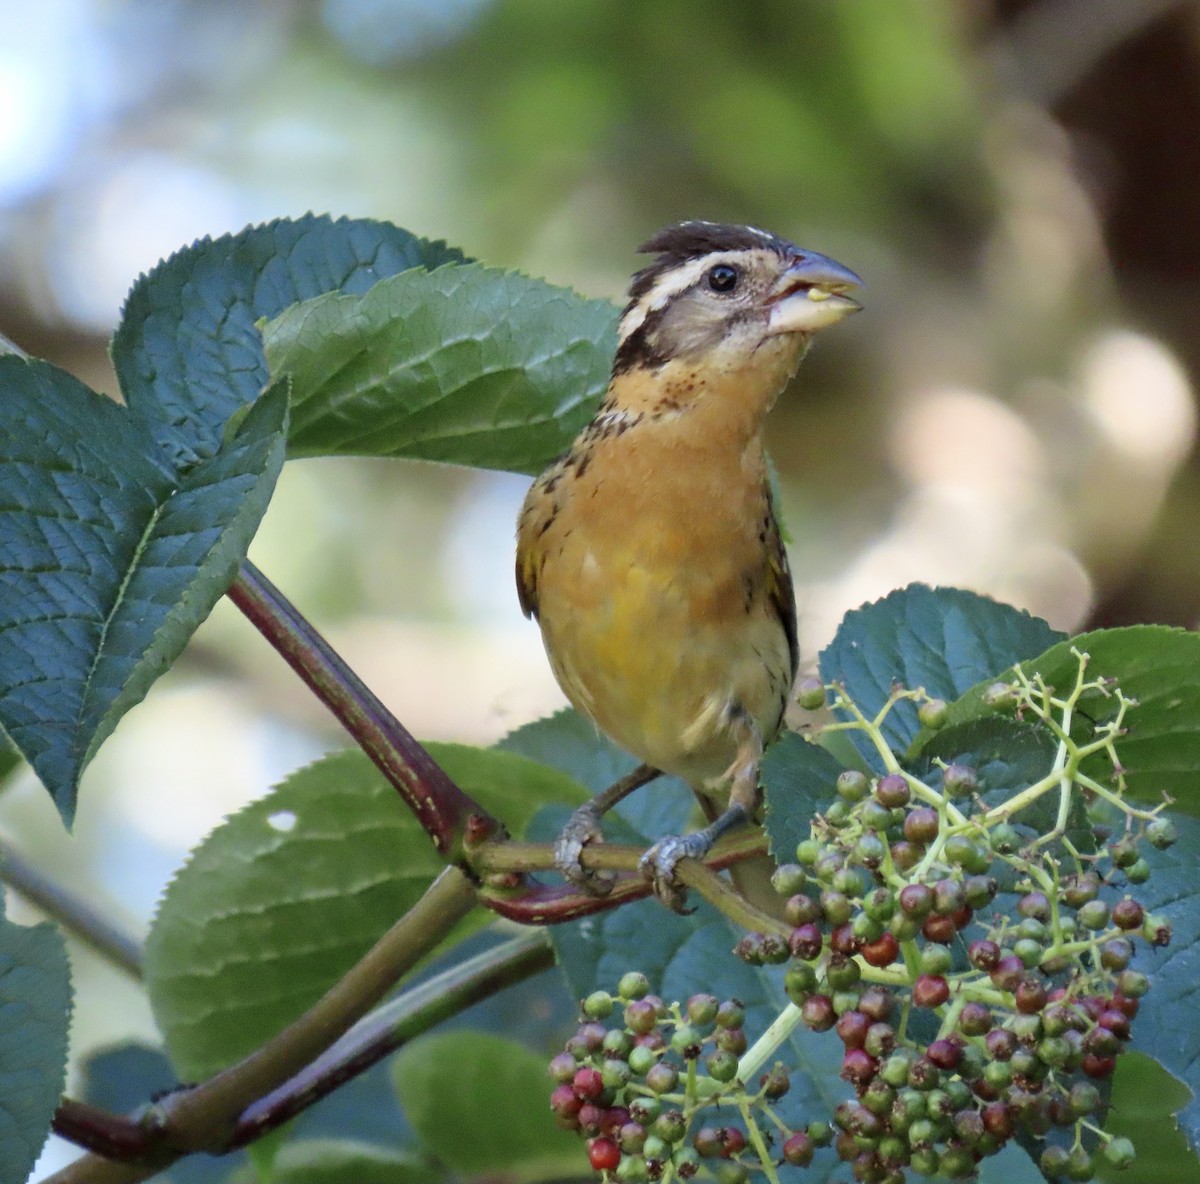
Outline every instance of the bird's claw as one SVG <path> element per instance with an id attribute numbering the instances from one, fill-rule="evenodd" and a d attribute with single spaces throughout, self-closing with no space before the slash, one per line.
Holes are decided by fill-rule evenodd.
<path id="1" fill-rule="evenodd" d="M 591 896 L 604 896 L 611 892 L 614 879 L 613 873 L 585 868 L 582 863 L 582 851 L 588 843 L 603 841 L 598 814 L 591 803 L 586 803 L 574 812 L 555 840 L 553 852 L 555 868 L 572 885 Z"/>
<path id="2" fill-rule="evenodd" d="M 646 851 L 639 862 L 641 873 L 651 880 L 655 894 L 662 903 L 675 912 L 684 915 L 695 911 L 685 907 L 687 897 L 686 890 L 676 877 L 676 865 L 684 858 L 704 858 L 713 844 L 701 832 L 683 836 L 667 836 L 660 839 Z"/>

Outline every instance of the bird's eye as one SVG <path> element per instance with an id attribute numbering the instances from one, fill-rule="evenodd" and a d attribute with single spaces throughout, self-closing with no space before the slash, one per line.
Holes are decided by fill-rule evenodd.
<path id="1" fill-rule="evenodd" d="M 739 273 L 735 267 L 725 264 L 717 264 L 708 271 L 708 282 L 711 289 L 715 292 L 725 294 L 734 290 L 738 283 Z"/>

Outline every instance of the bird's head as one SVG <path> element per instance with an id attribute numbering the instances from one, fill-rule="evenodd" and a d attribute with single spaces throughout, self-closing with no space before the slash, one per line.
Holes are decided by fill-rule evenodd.
<path id="1" fill-rule="evenodd" d="M 843 265 L 755 227 L 688 220 L 660 231 L 638 249 L 644 253 L 655 253 L 657 258 L 633 277 L 628 304 L 621 318 L 614 374 L 640 367 L 652 369 L 673 361 L 704 361 L 728 370 L 751 364 L 761 352 L 798 359 L 813 334 L 861 308 L 847 293 L 862 284 L 858 276 Z"/>

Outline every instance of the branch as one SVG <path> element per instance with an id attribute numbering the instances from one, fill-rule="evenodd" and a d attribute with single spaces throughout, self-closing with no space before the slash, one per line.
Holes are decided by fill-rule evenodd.
<path id="1" fill-rule="evenodd" d="M 555 869 L 552 844 L 505 841 L 488 842 L 472 855 L 472 867 L 485 880 L 479 902 L 503 917 L 523 924 L 550 925 L 589 916 L 649 895 L 653 887 L 639 869 L 643 847 L 606 843 L 585 846 L 580 856 L 584 868 L 620 872 L 603 895 L 590 895 L 566 885 L 523 885 L 518 894 L 487 886 L 492 878 L 505 873 L 522 873 Z M 767 843 L 761 829 L 746 827 L 719 841 L 703 864 L 689 858 L 681 861 L 676 872 L 680 880 L 717 905 L 725 913 L 748 928 L 784 932 L 778 921 L 755 909 L 714 873 L 767 853 Z"/>
<path id="2" fill-rule="evenodd" d="M 333 988 L 296 1021 L 240 1062 L 198 1086 L 182 1089 L 159 1102 L 141 1125 L 145 1133 L 145 1152 L 137 1162 L 117 1162 L 90 1153 L 48 1178 L 44 1184 L 131 1184 L 148 1178 L 193 1150 L 218 1153 L 228 1148 L 244 1110 L 299 1075 L 371 1009 L 477 902 L 476 890 L 461 871 L 447 867 L 422 897 Z M 83 1118 L 77 1104 L 68 1114 L 76 1120 Z"/>
<path id="3" fill-rule="evenodd" d="M 461 861 L 464 836 L 476 842 L 503 829 L 499 823 L 459 788 L 313 627 L 249 560 L 243 563 L 227 595 L 341 723 L 399 793 L 434 842 L 438 851 L 454 862 Z"/>
<path id="4" fill-rule="evenodd" d="M 529 933 L 460 963 L 376 1010 L 291 1080 L 246 1108 L 239 1120 L 227 1149 L 232 1150 L 249 1143 L 286 1122 L 323 1097 L 440 1022 L 464 1011 L 471 1005 L 554 965 L 554 950 L 543 933 Z"/>
<path id="5" fill-rule="evenodd" d="M 0 840 L 0 879 L 48 916 L 62 925 L 68 932 L 139 982 L 143 973 L 143 950 L 137 940 L 113 924 L 87 901 L 50 878 L 7 842 Z"/>

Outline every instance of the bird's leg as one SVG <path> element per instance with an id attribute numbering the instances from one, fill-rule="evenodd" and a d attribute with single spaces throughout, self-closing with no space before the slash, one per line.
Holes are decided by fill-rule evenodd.
<path id="1" fill-rule="evenodd" d="M 764 749 L 761 733 L 755 721 L 739 708 L 731 711 L 730 728 L 738 742 L 736 758 L 725 776 L 731 779 L 729 804 L 709 825 L 698 831 L 684 836 L 665 836 L 649 848 L 640 861 L 641 870 L 653 882 L 655 895 L 674 911 L 683 913 L 686 894 L 675 878 L 675 867 L 682 858 L 703 858 L 721 836 L 738 825 L 752 820 L 761 802 L 757 769 Z"/>
<path id="2" fill-rule="evenodd" d="M 556 869 L 573 885 L 593 895 L 605 895 L 611 888 L 612 872 L 594 872 L 584 868 L 581 861 L 582 852 L 586 843 L 603 841 L 599 820 L 610 809 L 634 791 L 660 775 L 660 771 L 644 763 L 576 809 L 560 832 L 554 844 L 554 860 Z"/>

